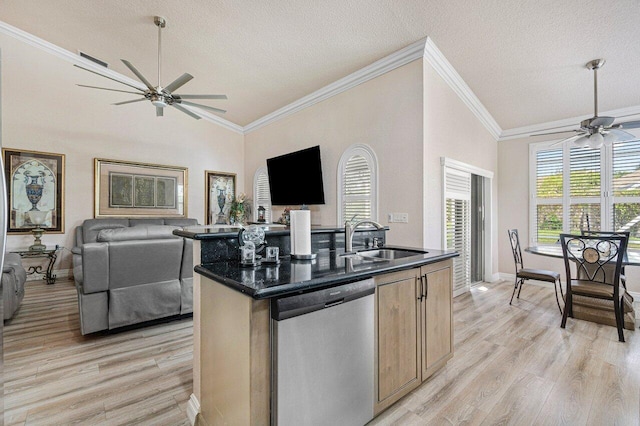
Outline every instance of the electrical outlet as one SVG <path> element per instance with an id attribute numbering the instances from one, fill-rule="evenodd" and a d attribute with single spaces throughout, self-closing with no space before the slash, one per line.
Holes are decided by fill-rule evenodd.
<path id="1" fill-rule="evenodd" d="M 394 222 L 393 218 L 393 214 L 392 213 L 388 213 L 388 220 L 387 218 L 388 223 L 392 223 Z"/>
<path id="2" fill-rule="evenodd" d="M 408 213 L 389 213 L 388 216 L 388 222 L 391 223 L 408 223 Z"/>

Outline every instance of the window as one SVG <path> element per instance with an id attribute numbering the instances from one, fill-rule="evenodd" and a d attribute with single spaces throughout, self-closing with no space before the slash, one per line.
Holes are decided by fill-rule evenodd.
<path id="1" fill-rule="evenodd" d="M 377 220 L 377 159 L 374 152 L 369 146 L 362 144 L 356 144 L 349 147 L 343 154 L 339 162 L 337 179 L 338 185 L 338 224 L 341 224 L 355 216 L 360 220 L 367 219 Z"/>
<path id="2" fill-rule="evenodd" d="M 546 144 L 532 144 L 530 149 L 531 197 L 531 243 L 550 244 L 555 243 L 562 232 L 579 233 L 583 230 L 604 230 L 627 231 L 631 232 L 630 248 L 640 248 L 640 141 L 626 141 L 596 149 L 578 147 L 571 145 L 553 147 Z"/>
<path id="3" fill-rule="evenodd" d="M 267 169 L 265 165 L 257 170 L 254 176 L 254 183 L 253 187 L 254 197 L 254 220 L 257 221 L 258 217 L 258 209 L 260 205 L 265 208 L 265 219 L 267 223 L 271 222 L 272 213 L 271 208 L 270 193 Z"/>
<path id="4" fill-rule="evenodd" d="M 469 288 L 471 264 L 470 258 L 471 252 L 471 194 L 472 180 L 471 173 L 445 166 L 444 171 L 445 228 L 445 249 L 458 251 L 459 256 L 454 259 L 453 272 L 454 294 Z"/>

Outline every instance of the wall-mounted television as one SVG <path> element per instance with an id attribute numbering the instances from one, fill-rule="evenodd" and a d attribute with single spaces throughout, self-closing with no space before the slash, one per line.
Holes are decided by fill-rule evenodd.
<path id="1" fill-rule="evenodd" d="M 281 206 L 324 204 L 325 203 L 320 150 L 319 146 L 313 147 L 272 158 L 267 159 L 267 167 L 271 199 L 271 204 Z"/>

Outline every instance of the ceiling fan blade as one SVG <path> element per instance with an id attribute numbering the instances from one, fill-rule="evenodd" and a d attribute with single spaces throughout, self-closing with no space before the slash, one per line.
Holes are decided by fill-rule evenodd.
<path id="1" fill-rule="evenodd" d="M 615 117 L 602 116 L 600 117 L 595 117 L 590 121 L 589 125 L 594 127 L 605 126 L 609 126 L 614 122 L 615 118 Z"/>
<path id="2" fill-rule="evenodd" d="M 77 86 L 82 87 L 91 88 L 109 91 L 110 91 L 133 94 L 139 95 L 145 93 L 141 91 L 139 92 L 135 92 L 122 90 L 107 88 L 100 87 L 87 85 L 77 84 Z"/>
<path id="3" fill-rule="evenodd" d="M 144 98 L 139 98 L 141 99 L 129 100 L 131 101 L 125 101 L 112 104 L 114 105 L 121 105 L 138 102 L 143 101 L 148 99 Z"/>
<path id="4" fill-rule="evenodd" d="M 120 60 L 137 76 L 139 80 L 145 84 L 149 90 L 154 91 L 154 87 L 151 84 L 129 61 L 122 59 Z"/>
<path id="5" fill-rule="evenodd" d="M 559 131 L 552 132 L 550 132 L 531 134 L 530 137 L 541 136 L 548 135 L 552 135 L 568 133 L 577 133 L 575 132 L 585 133 L 581 130 L 575 129 L 571 130 Z"/>
<path id="6" fill-rule="evenodd" d="M 640 120 L 635 120 L 637 121 L 631 121 L 619 123 L 617 123 L 616 127 L 625 129 L 629 129 L 640 128 Z"/>
<path id="7" fill-rule="evenodd" d="M 186 99 L 227 99 L 227 95 L 189 95 L 191 94 L 185 95 L 179 95 L 175 94 L 174 96 L 175 98 Z"/>
<path id="8" fill-rule="evenodd" d="M 184 73 L 183 75 L 179 77 L 164 88 L 165 91 L 172 92 L 182 86 L 188 82 L 192 79 L 193 79 L 193 76 L 187 73 Z"/>
<path id="9" fill-rule="evenodd" d="M 163 116 L 163 112 L 164 108 L 162 107 L 156 107 L 156 116 L 159 117 Z"/>
<path id="10" fill-rule="evenodd" d="M 113 78 L 107 76 L 94 71 L 87 68 L 85 68 L 76 64 L 73 65 L 76 67 L 100 76 L 106 78 L 133 88 L 137 90 L 141 90 L 141 89 L 131 84 L 117 80 Z"/>
<path id="11" fill-rule="evenodd" d="M 626 131 L 615 128 L 608 130 L 608 132 L 613 134 L 618 137 L 618 142 L 628 141 L 638 139 L 638 138 L 630 133 L 626 132 Z"/>
<path id="12" fill-rule="evenodd" d="M 178 104 L 176 103 L 174 103 L 170 105 L 172 106 L 188 115 L 198 120 L 202 118 L 198 115 L 190 111 Z"/>
<path id="13" fill-rule="evenodd" d="M 221 109 L 204 105 L 191 102 L 187 101 L 179 101 L 179 103 L 200 108 L 211 110 L 215 112 L 221 113 L 225 113 L 227 111 Z"/>
<path id="14" fill-rule="evenodd" d="M 554 146 L 565 143 L 565 142 L 570 141 L 572 142 L 585 135 L 587 133 L 581 133 L 570 137 L 557 141 L 550 145 L 550 146 Z"/>

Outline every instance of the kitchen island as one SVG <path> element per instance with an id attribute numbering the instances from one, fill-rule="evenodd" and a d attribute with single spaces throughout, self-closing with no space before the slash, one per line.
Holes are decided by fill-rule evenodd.
<path id="1" fill-rule="evenodd" d="M 190 409 L 199 411 L 208 424 L 270 424 L 278 406 L 275 401 L 277 345 L 274 341 L 274 302 L 365 280 L 372 282 L 371 323 L 372 327 L 370 353 L 363 354 L 363 360 L 370 355 L 373 361 L 370 371 L 372 388 L 371 417 L 375 416 L 413 389 L 444 365 L 453 354 L 451 281 L 452 258 L 458 254 L 439 250 L 400 248 L 405 257 L 394 259 L 373 259 L 344 253 L 344 234 L 341 228 L 325 228 L 312 232 L 315 241 L 312 245 L 318 257 L 311 261 L 290 260 L 287 250 L 286 233 L 281 230 L 266 233 L 268 241 L 281 247 L 282 259 L 278 265 L 262 265 L 252 268 L 240 267 L 234 248 L 234 231 L 175 231 L 179 235 L 194 239 L 194 312 L 194 394 Z M 384 236 L 384 231 L 366 230 L 358 236 L 365 245 L 367 238 Z M 227 259 L 217 255 L 227 249 Z M 300 393 L 309 384 L 300 383 Z M 352 306 L 345 303 L 342 309 Z"/>

